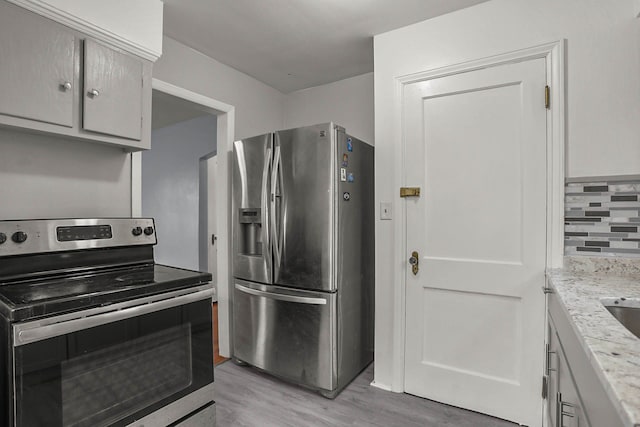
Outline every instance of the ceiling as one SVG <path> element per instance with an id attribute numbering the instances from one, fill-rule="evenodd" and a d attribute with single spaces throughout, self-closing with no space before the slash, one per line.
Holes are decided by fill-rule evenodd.
<path id="1" fill-rule="evenodd" d="M 483 2 L 488 0 L 192 0 L 164 0 L 164 34 L 285 93 L 332 82 L 373 71 L 373 35 L 378 34 Z"/>

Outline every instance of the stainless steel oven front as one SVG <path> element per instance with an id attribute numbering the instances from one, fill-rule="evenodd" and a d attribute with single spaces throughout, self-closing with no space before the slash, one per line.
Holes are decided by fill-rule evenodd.
<path id="1" fill-rule="evenodd" d="M 9 365 L 12 369 L 13 407 L 13 425 L 17 427 L 33 426 L 74 427 L 169 425 L 195 412 L 213 408 L 213 382 L 211 304 L 212 288 L 206 285 L 108 305 L 101 307 L 18 323 L 11 325 L 12 348 Z"/>

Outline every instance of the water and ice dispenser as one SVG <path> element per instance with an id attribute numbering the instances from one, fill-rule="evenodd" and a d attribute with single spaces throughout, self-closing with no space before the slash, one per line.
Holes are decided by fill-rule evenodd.
<path id="1" fill-rule="evenodd" d="M 262 225 L 261 208 L 239 208 L 240 238 L 240 253 L 244 255 L 255 256 L 262 256 Z"/>

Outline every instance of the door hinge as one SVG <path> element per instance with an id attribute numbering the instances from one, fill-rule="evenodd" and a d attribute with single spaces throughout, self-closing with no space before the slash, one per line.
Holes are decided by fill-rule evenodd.
<path id="1" fill-rule="evenodd" d="M 420 187 L 401 187 L 400 190 L 400 197 L 420 197 Z"/>
<path id="2" fill-rule="evenodd" d="M 545 88 L 545 107 L 546 109 L 550 109 L 550 86 L 546 85 Z"/>
<path id="3" fill-rule="evenodd" d="M 548 395 L 548 376 L 544 375 L 543 374 L 542 389 L 542 399 L 546 399 Z"/>

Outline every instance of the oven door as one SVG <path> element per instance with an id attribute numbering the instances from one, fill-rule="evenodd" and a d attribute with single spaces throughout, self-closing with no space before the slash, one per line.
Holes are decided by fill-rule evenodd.
<path id="1" fill-rule="evenodd" d="M 13 325 L 14 426 L 125 426 L 143 418 L 160 414 L 168 424 L 196 410 L 213 402 L 213 363 L 211 309 L 211 287 L 207 286 L 154 296 L 84 311 Z M 175 411 L 176 403 L 184 402 L 182 410 Z M 171 407 L 165 419 L 162 407 Z"/>

